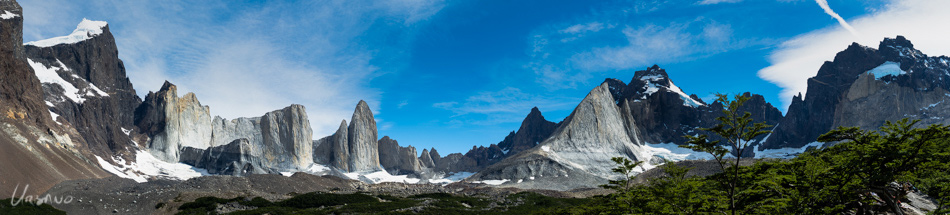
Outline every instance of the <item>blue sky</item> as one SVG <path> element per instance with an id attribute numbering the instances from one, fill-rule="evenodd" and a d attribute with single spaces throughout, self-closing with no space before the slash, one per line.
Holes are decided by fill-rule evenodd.
<path id="1" fill-rule="evenodd" d="M 366 100 L 376 114 L 380 136 L 388 135 L 403 144 L 423 148 L 435 147 L 443 154 L 468 151 L 473 145 L 495 144 L 517 127 L 533 106 L 538 106 L 548 120 L 560 122 L 589 91 L 608 77 L 629 81 L 635 71 L 657 64 L 666 69 L 676 84 L 686 92 L 707 99 L 714 93 L 739 93 L 749 91 L 763 95 L 783 111 L 792 95 L 803 92 L 805 80 L 816 73 L 820 64 L 854 41 L 873 47 L 885 36 L 905 35 L 928 55 L 950 55 L 950 42 L 944 41 L 950 30 L 927 23 L 946 23 L 950 18 L 938 8 L 948 8 L 948 0 L 829 0 L 823 9 L 824 0 L 733 0 L 515 1 L 493 0 L 470 1 L 434 0 L 348 1 L 119 1 L 21 0 L 25 17 L 24 41 L 32 41 L 69 34 L 83 18 L 108 21 L 131 79 L 140 96 L 158 89 L 165 79 L 177 84 L 181 91 L 194 91 L 203 104 L 211 106 L 212 114 L 230 118 L 259 115 L 295 103 L 306 105 L 316 139 L 331 134 L 343 119 L 348 120 L 358 100 Z M 841 23 L 832 14 L 841 16 Z"/>

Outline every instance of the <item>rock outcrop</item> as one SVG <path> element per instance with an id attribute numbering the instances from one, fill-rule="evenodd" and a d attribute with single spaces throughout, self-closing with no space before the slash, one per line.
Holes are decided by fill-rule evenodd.
<path id="1" fill-rule="evenodd" d="M 274 169 L 269 167 L 268 163 L 261 156 L 263 153 L 260 145 L 253 144 L 243 137 L 235 140 L 228 144 L 216 146 L 206 149 L 184 148 L 181 153 L 182 162 L 206 169 L 211 174 L 222 175 L 243 176 L 251 174 L 277 174 L 278 172 Z"/>
<path id="2" fill-rule="evenodd" d="M 950 105 L 948 90 L 950 86 L 950 77 L 947 56 L 930 57 L 915 49 L 910 41 L 900 35 L 895 38 L 885 38 L 876 49 L 854 43 L 836 55 L 833 61 L 826 61 L 818 71 L 816 76 L 808 79 L 808 87 L 805 96 L 799 95 L 794 97 L 785 117 L 761 148 L 768 149 L 789 147 L 798 148 L 815 141 L 819 135 L 823 134 L 838 126 L 856 126 L 865 129 L 876 129 L 887 121 L 894 121 L 902 118 L 921 119 L 920 126 L 938 123 L 949 124 Z"/>
<path id="3" fill-rule="evenodd" d="M 202 106 L 193 93 L 189 93 L 182 97 L 177 97 L 177 87 L 166 81 L 158 92 L 150 92 L 146 97 L 138 112 L 144 113 L 138 117 L 137 123 L 141 130 L 147 131 L 152 140 L 148 143 L 148 148 L 155 157 L 167 162 L 175 163 L 179 161 L 179 155 L 182 149 L 186 147 L 198 149 L 206 149 L 212 146 L 212 120 L 210 114 L 210 107 Z M 147 127 L 152 125 L 156 127 Z"/>
<path id="4" fill-rule="evenodd" d="M 313 164 L 312 135 L 312 130 L 307 117 L 305 108 L 301 105 L 294 104 L 281 110 L 273 111 L 266 114 L 260 118 L 261 124 L 261 129 L 263 136 L 264 156 L 270 162 L 276 162 L 287 169 L 305 169 Z"/>
<path id="5" fill-rule="evenodd" d="M 194 94 L 190 92 L 181 98 L 177 97 L 177 87 L 167 81 L 158 92 L 150 92 L 143 103 L 137 110 L 136 125 L 152 138 L 147 147 L 153 156 L 168 162 L 183 162 L 201 168 L 206 168 L 211 172 L 222 172 L 226 174 L 237 174 L 305 170 L 314 163 L 312 134 L 305 108 L 301 105 L 292 105 L 285 108 L 267 113 L 261 117 L 227 120 L 220 117 L 211 118 L 209 106 L 202 106 Z M 233 168 L 240 163 L 240 169 Z M 237 155 L 233 153 L 250 153 Z"/>
<path id="6" fill-rule="evenodd" d="M 373 115 L 366 102 L 361 100 L 358 104 L 350 122 L 348 129 L 348 145 L 350 153 L 349 156 L 349 171 L 353 172 L 372 171 L 378 171 L 382 169 L 379 163 L 376 122 Z"/>
<path id="7" fill-rule="evenodd" d="M 503 151 L 505 155 L 512 155 L 525 150 L 535 147 L 541 142 L 550 137 L 557 127 L 557 123 L 551 122 L 546 120 L 538 108 L 534 107 L 527 116 L 526 116 L 517 132 L 514 131 L 509 134 L 504 140 L 497 144 Z"/>
<path id="8" fill-rule="evenodd" d="M 313 160 L 328 161 L 331 166 L 345 172 L 371 172 L 385 170 L 380 164 L 379 145 L 377 137 L 377 129 L 374 117 L 366 102 L 361 100 L 357 105 L 353 114 L 349 126 L 345 120 L 341 124 L 337 132 L 331 135 L 314 142 L 315 146 L 312 148 L 325 149 L 329 149 L 329 152 L 314 152 L 315 155 L 321 155 L 327 157 L 317 157 Z"/>
<path id="9" fill-rule="evenodd" d="M 391 174 L 396 175 L 416 174 L 422 171 L 422 166 L 419 159 L 416 156 L 417 152 L 415 148 L 411 146 L 403 147 L 399 146 L 398 141 L 391 139 L 389 136 L 385 136 L 378 141 L 379 162 L 385 170 Z"/>

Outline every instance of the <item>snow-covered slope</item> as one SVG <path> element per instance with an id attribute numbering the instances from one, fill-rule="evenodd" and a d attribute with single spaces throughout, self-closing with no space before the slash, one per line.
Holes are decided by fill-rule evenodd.
<path id="1" fill-rule="evenodd" d="M 26 45 L 31 45 L 39 47 L 50 47 L 62 44 L 72 44 L 87 40 L 91 38 L 99 35 L 103 33 L 103 28 L 107 27 L 107 22 L 101 21 L 94 21 L 86 19 L 83 19 L 72 33 L 66 36 L 57 37 L 43 40 L 30 42 L 26 43 Z"/>

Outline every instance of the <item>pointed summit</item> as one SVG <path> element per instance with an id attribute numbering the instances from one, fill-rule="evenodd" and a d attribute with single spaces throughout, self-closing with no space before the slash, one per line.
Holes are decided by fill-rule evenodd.
<path id="1" fill-rule="evenodd" d="M 652 82 L 660 84 L 664 86 L 669 86 L 668 81 L 662 81 L 665 80 L 669 80 L 669 77 L 665 70 L 661 68 L 657 65 L 653 65 L 645 70 L 636 71 L 633 79 L 631 83 L 639 81 L 645 81 Z"/>
<path id="2" fill-rule="evenodd" d="M 517 153 L 534 147 L 551 135 L 556 128 L 557 124 L 546 120 L 538 108 L 534 107 L 528 115 L 526 116 L 517 132 L 512 132 L 502 141 L 498 145 L 506 155 L 512 155 Z"/>
<path id="3" fill-rule="evenodd" d="M 81 42 L 93 38 L 102 34 L 105 32 L 109 32 L 108 23 L 104 21 L 97 21 L 89 20 L 84 18 L 78 25 L 76 29 L 70 34 L 66 36 L 57 37 L 38 41 L 29 42 L 25 44 L 40 47 L 50 47 L 63 44 L 72 44 Z"/>
<path id="4" fill-rule="evenodd" d="M 379 163 L 378 150 L 378 136 L 376 123 L 373 114 L 368 105 L 365 101 L 361 100 L 358 104 L 351 119 L 348 129 L 348 148 L 350 153 L 349 158 L 349 171 L 354 172 L 361 171 L 377 171 L 382 169 Z"/>
<path id="5" fill-rule="evenodd" d="M 899 35 L 894 38 L 886 38 L 880 43 L 878 48 L 880 51 L 881 55 L 887 58 L 908 58 L 927 57 L 920 51 L 915 49 L 913 44 L 903 36 Z M 903 63 L 910 63 L 910 61 L 906 61 L 908 62 Z"/>

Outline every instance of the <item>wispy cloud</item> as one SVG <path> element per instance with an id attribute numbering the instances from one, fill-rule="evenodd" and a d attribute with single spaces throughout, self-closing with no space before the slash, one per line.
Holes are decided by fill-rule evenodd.
<path id="1" fill-rule="evenodd" d="M 850 20 L 851 25 L 862 33 L 862 37 L 856 38 L 849 30 L 835 26 L 818 30 L 797 36 L 785 42 L 769 56 L 770 66 L 758 71 L 758 76 L 783 88 L 780 97 L 783 103 L 782 109 L 786 109 L 793 96 L 800 92 L 804 94 L 807 89 L 807 79 L 814 76 L 824 61 L 833 60 L 835 54 L 844 49 L 854 41 L 864 45 L 874 47 L 885 37 L 905 36 L 914 43 L 916 48 L 929 55 L 950 55 L 950 40 L 945 39 L 950 33 L 950 28 L 934 26 L 934 20 L 950 20 L 950 13 L 944 13 L 945 8 L 950 8 L 950 1 L 930 0 L 893 1 L 877 12 Z"/>
<path id="2" fill-rule="evenodd" d="M 408 49 L 410 35 L 414 28 L 439 12 L 446 5 L 443 0 L 352 1 L 334 0 L 315 2 L 269 1 L 265 3 L 243 3 L 221 0 L 196 3 L 185 1 L 135 1 L 97 0 L 87 1 L 46 0 L 21 2 L 25 11 L 27 41 L 68 34 L 83 17 L 108 21 L 117 41 L 120 56 L 125 62 L 130 78 L 140 95 L 157 90 L 166 79 L 176 83 L 181 91 L 194 91 L 203 104 L 211 106 L 212 114 L 230 118 L 259 115 L 295 103 L 306 105 L 315 136 L 333 133 L 340 120 L 349 118 L 357 102 L 362 99 L 370 103 L 374 111 L 379 112 L 381 92 L 368 84 L 383 72 L 393 72 L 389 66 L 401 64 L 399 52 Z M 386 43 L 375 42 L 380 37 L 387 37 Z"/>
<path id="3" fill-rule="evenodd" d="M 638 26 L 626 26 L 615 28 L 598 27 L 609 25 L 596 23 L 575 24 L 565 28 L 560 28 L 555 32 L 539 32 L 532 37 L 531 61 L 524 66 L 537 74 L 537 82 L 551 89 L 573 88 L 587 83 L 593 77 L 604 72 L 638 68 L 656 64 L 687 60 L 749 46 L 750 42 L 733 40 L 733 31 L 730 25 L 703 18 L 690 21 L 665 24 L 646 24 Z M 587 32 L 584 38 L 576 38 L 574 34 L 565 34 L 568 32 Z"/>
<path id="4" fill-rule="evenodd" d="M 815 0 L 818 5 L 823 9 L 825 13 L 831 16 L 838 21 L 839 25 L 847 30 L 854 35 L 857 36 L 859 35 L 857 31 L 850 25 L 845 21 L 845 19 L 831 9 L 827 1 L 828 0 Z"/>
<path id="5" fill-rule="evenodd" d="M 526 114 L 530 111 L 532 107 L 538 107 L 543 111 L 563 110 L 572 108 L 580 99 L 561 97 L 547 97 L 526 93 L 517 88 L 508 87 L 497 91 L 491 91 L 481 92 L 468 98 L 461 102 L 457 101 L 442 102 L 433 104 L 433 107 L 448 110 L 454 112 L 456 117 L 468 115 L 474 115 L 475 120 L 471 120 L 467 123 L 480 124 L 494 124 L 508 122 L 520 122 Z"/>
<path id="6" fill-rule="evenodd" d="M 741 0 L 703 0 L 697 3 L 701 5 L 706 5 L 724 3 L 735 3 L 743 1 Z"/>
<path id="7" fill-rule="evenodd" d="M 559 32 L 567 34 L 574 34 L 590 32 L 596 32 L 601 30 L 604 29 L 604 24 L 599 22 L 589 22 L 591 23 L 581 24 L 577 24 L 566 28 L 559 31 Z"/>

